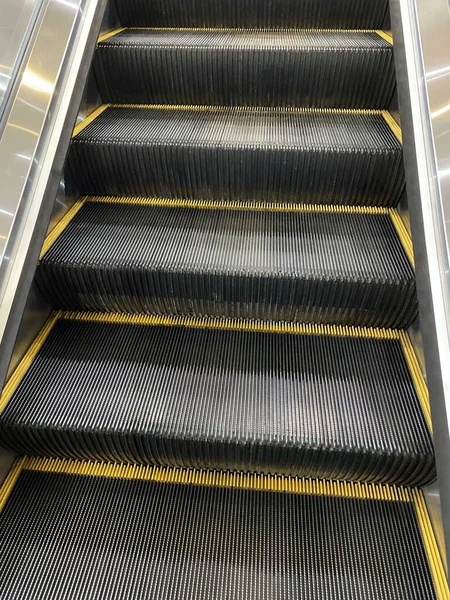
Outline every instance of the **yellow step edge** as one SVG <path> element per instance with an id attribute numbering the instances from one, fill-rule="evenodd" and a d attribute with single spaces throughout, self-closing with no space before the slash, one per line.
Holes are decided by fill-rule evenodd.
<path id="1" fill-rule="evenodd" d="M 420 490 L 411 490 L 412 498 L 415 506 L 416 514 L 428 560 L 435 588 L 437 600 L 450 600 L 450 592 L 446 576 L 444 565 L 438 547 L 423 494 Z"/>
<path id="2" fill-rule="evenodd" d="M 400 331 L 396 330 L 334 325 L 325 325 L 313 323 L 302 323 L 267 321 L 244 319 L 155 315 L 116 313 L 108 313 L 65 311 L 60 313 L 61 318 L 69 320 L 150 326 L 184 327 L 202 329 L 216 329 L 238 331 L 248 331 L 300 335 L 318 335 L 334 337 L 342 337 L 365 338 L 384 340 L 399 340 Z"/>
<path id="3" fill-rule="evenodd" d="M 38 334 L 9 379 L 4 387 L 0 397 L 0 413 L 3 411 L 31 365 L 53 328 L 61 313 L 57 312 L 52 314 Z"/>
<path id="4" fill-rule="evenodd" d="M 100 196 L 89 196 L 84 199 L 92 203 L 119 204 L 176 208 L 191 208 L 217 210 L 217 209 L 230 210 L 271 211 L 275 212 L 326 213 L 371 214 L 375 215 L 390 214 L 390 209 L 382 207 L 315 204 L 283 203 L 278 203 L 274 202 L 268 203 L 253 201 L 246 202 L 236 201 L 195 200 L 185 199 L 156 198 L 142 197 L 122 197 Z"/>
<path id="5" fill-rule="evenodd" d="M 48 458 L 26 458 L 20 468 L 24 470 L 120 479 L 130 479 L 189 485 L 207 485 L 219 487 L 300 494 L 321 495 L 355 499 L 409 502 L 413 499 L 409 488 L 385 484 L 380 484 L 323 480 L 289 476 L 222 471 L 204 469 L 121 464 Z"/>
<path id="6" fill-rule="evenodd" d="M 416 355 L 409 336 L 405 331 L 399 332 L 399 337 L 407 364 L 425 419 L 430 433 L 434 432 L 433 431 L 431 413 L 429 394 L 425 380 Z"/>
<path id="7" fill-rule="evenodd" d="M 141 197 L 85 196 L 77 200 L 74 204 L 45 239 L 40 254 L 40 259 L 42 259 L 69 224 L 85 203 L 123 204 L 154 207 L 183 208 L 211 210 L 239 210 L 281 212 L 316 213 L 339 214 L 356 214 L 375 215 L 392 214 L 392 209 L 381 207 L 308 204 L 286 203 L 272 203 L 228 201 L 202 201 L 182 199 L 149 198 Z"/>
<path id="8" fill-rule="evenodd" d="M 19 476 L 23 469 L 23 467 L 27 460 L 26 458 L 19 458 L 21 459 L 16 459 L 14 463 L 8 473 L 0 488 L 0 513 L 1 513 L 5 505 L 8 498 L 12 491 Z"/>
<path id="9" fill-rule="evenodd" d="M 82 121 L 76 125 L 73 131 L 72 137 L 75 137 L 77 135 L 91 123 L 103 112 L 109 107 L 109 104 L 102 104 L 92 112 Z"/>
<path id="10" fill-rule="evenodd" d="M 123 31 L 127 29 L 128 28 L 123 27 L 122 28 L 118 28 L 104 34 L 100 35 L 97 41 L 97 43 L 101 43 Z"/>
<path id="11" fill-rule="evenodd" d="M 404 221 L 397 210 L 393 208 L 390 212 L 391 219 L 410 263 L 413 268 L 415 268 L 414 254 L 413 247 L 412 239 L 410 233 L 407 228 Z"/>
<path id="12" fill-rule="evenodd" d="M 44 241 L 40 254 L 40 260 L 44 256 L 59 237 L 82 207 L 84 205 L 86 198 L 82 197 L 74 203 L 70 209 L 66 213 L 58 223 L 47 236 Z"/>
<path id="13" fill-rule="evenodd" d="M 387 31 L 377 30 L 376 31 L 377 34 L 391 45 L 393 45 L 393 40 L 392 33 Z"/>
<path id="14" fill-rule="evenodd" d="M 270 33 L 287 32 L 316 33 L 376 33 L 380 34 L 380 30 L 370 29 L 335 29 L 313 28 L 251 28 L 209 27 L 154 27 L 127 27 L 128 30 L 157 31 L 174 31 L 191 32 L 232 32 L 236 31 L 241 32 L 266 32 Z M 388 35 L 387 31 L 382 33 Z"/>
<path id="15" fill-rule="evenodd" d="M 400 125 L 397 122 L 389 111 L 383 110 L 385 111 L 381 111 L 381 113 L 386 122 L 400 143 L 403 143 L 402 138 L 402 134 Z"/>
<path id="16" fill-rule="evenodd" d="M 205 111 L 211 110 L 224 111 L 244 111 L 251 110 L 257 112 L 282 112 L 312 114 L 346 114 L 369 115 L 383 115 L 384 111 L 376 109 L 356 109 L 334 108 L 317 108 L 295 107 L 276 107 L 242 106 L 204 105 L 192 105 L 148 104 L 134 104 L 118 103 L 114 104 L 103 105 L 106 107 L 117 108 L 130 108 L 168 110 Z"/>

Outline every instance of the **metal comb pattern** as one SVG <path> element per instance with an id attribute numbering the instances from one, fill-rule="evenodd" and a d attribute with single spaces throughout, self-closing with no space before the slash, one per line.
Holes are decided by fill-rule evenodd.
<path id="1" fill-rule="evenodd" d="M 414 273 L 388 214 L 364 214 L 180 208 L 113 203 L 86 202 L 42 260 L 36 273 L 40 289 L 55 308 L 75 310 L 101 310 L 159 314 L 225 317 L 379 327 L 408 327 L 417 313 Z"/>
<path id="2" fill-rule="evenodd" d="M 381 114 L 226 107 L 188 108 L 125 108 L 109 107 L 74 138 L 69 155 L 69 164 L 74 172 L 80 192 L 87 195 L 138 196 L 211 200 L 284 202 L 392 206 L 398 203 L 405 186 L 401 145 Z"/>
<path id="3" fill-rule="evenodd" d="M 181 27 L 218 28 L 226 27 L 239 28 L 293 28 L 390 29 L 389 18 L 388 0 L 263 0 L 183 0 L 116 0 L 121 26 Z"/>
<path id="4" fill-rule="evenodd" d="M 395 81 L 392 45 L 375 32 L 243 31 L 235 30 L 150 30 L 128 29 L 98 44 L 95 59 L 95 73 L 104 102 L 186 105 L 217 105 L 291 107 L 352 108 L 388 109 L 394 92 Z"/>
<path id="5" fill-rule="evenodd" d="M 282 334 L 70 321 L 58 321 L 0 418 L 0 432 L 4 445 L 20 454 L 192 467 L 216 468 L 357 481 L 372 481 L 423 486 L 436 478 L 431 439 L 399 340 L 389 340 Z"/>
<path id="6" fill-rule="evenodd" d="M 363 500 L 266 492 L 45 473 L 22 472 L 0 518 L 5 536 L 2 549 L 4 572 L 0 585 L 0 595 L 11 600 L 30 598 L 48 600 L 121 598 L 171 600 L 237 599 L 284 600 L 435 600 L 435 593 L 413 504 L 409 502 Z"/>

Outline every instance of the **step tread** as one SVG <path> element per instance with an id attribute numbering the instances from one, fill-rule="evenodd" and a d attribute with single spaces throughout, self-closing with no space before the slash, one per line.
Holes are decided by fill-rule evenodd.
<path id="1" fill-rule="evenodd" d="M 174 599 L 236 598 L 330 600 L 349 598 L 356 600 L 435 600 L 436 596 L 414 503 L 410 502 L 364 500 L 321 496 L 288 494 L 119 479 L 100 478 L 54 473 L 23 471 L 20 476 L 2 514 L 4 529 L 4 574 L 0 588 L 8 598 L 33 597 L 58 599 L 88 596 L 92 598 L 119 597 Z"/>
<path id="2" fill-rule="evenodd" d="M 414 281 L 414 273 L 388 214 L 370 214 L 295 212 L 165 207 L 87 201 L 44 257 L 42 263 L 88 266 L 98 268 L 183 270 L 202 273 L 238 274 L 243 276 L 262 275 L 273 277 L 283 277 L 364 280 L 389 282 Z"/>
<path id="3" fill-rule="evenodd" d="M 128 28 L 107 39 L 98 43 L 98 48 L 140 47 L 177 47 L 202 48 L 222 48 L 239 49 L 251 51 L 258 49 L 296 49 L 310 51 L 322 49 L 345 50 L 380 50 L 392 52 L 393 48 L 391 44 L 374 31 L 314 31 L 296 30 L 220 29 L 213 30 L 203 29 L 152 29 Z"/>
<path id="4" fill-rule="evenodd" d="M 0 418 L 3 443 L 22 454 L 85 458 L 269 472 L 328 478 L 415 484 L 432 481 L 435 476 L 432 442 L 399 340 L 280 334 L 77 321 L 59 319 Z"/>
<path id="5" fill-rule="evenodd" d="M 384 152 L 401 155 L 402 146 L 381 114 L 377 112 L 313 111 L 237 107 L 181 107 L 175 108 L 154 106 L 140 107 L 126 106 L 120 107 L 110 106 L 75 136 L 73 143 L 109 144 L 156 145 L 160 143 L 181 145 L 188 144 L 228 146 L 290 148 L 301 150 L 321 150 L 346 152 L 354 154 L 360 152 Z"/>
<path id="6" fill-rule="evenodd" d="M 180 208 L 119 203 L 86 202 L 41 260 L 37 273 L 37 279 L 41 290 L 55 308 L 79 310 L 111 310 L 204 316 L 219 316 L 315 322 L 380 327 L 408 327 L 417 313 L 414 273 L 388 214 L 366 214 L 215 209 Z"/>

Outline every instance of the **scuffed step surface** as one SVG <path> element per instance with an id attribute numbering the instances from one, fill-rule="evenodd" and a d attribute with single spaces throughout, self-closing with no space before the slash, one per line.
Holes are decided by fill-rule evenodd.
<path id="1" fill-rule="evenodd" d="M 381 327 L 408 327 L 417 314 L 414 274 L 388 214 L 313 213 L 246 210 L 220 210 L 132 205 L 117 203 L 87 202 L 43 258 L 37 270 L 37 279 L 40 289 L 55 308 L 201 316 L 235 317 Z"/>
<path id="2" fill-rule="evenodd" d="M 215 108 L 127 108 L 108 107 L 73 139 L 68 160 L 80 192 L 87 195 L 139 196 L 207 200 L 228 200 L 392 206 L 397 205 L 404 187 L 402 147 L 381 114 L 263 109 Z"/>
<path id="3" fill-rule="evenodd" d="M 206 467 L 358 481 L 377 481 L 421 486 L 435 479 L 432 443 L 399 341 L 355 338 L 278 334 L 59 320 L 1 416 L 0 432 L 4 445 L 20 454 L 68 458 L 83 458 L 162 465 Z"/>
<path id="4" fill-rule="evenodd" d="M 413 504 L 409 502 L 363 500 L 266 492 L 33 472 L 22 472 L 2 514 L 4 574 L 0 583 L 0 596 L 9 599 L 37 598 L 47 600 L 122 598 L 155 599 L 328 600 L 435 600 L 435 593 Z"/>
<path id="5" fill-rule="evenodd" d="M 392 46 L 375 32 L 338 32 L 203 30 L 150 30 L 128 29 L 98 44 L 95 61 L 96 76 L 104 102 L 126 103 L 258 106 L 284 106 L 299 107 L 388 109 L 392 98 L 395 84 Z"/>
<path id="6" fill-rule="evenodd" d="M 116 0 L 121 26 L 182 27 L 278 28 L 322 28 L 353 29 L 390 29 L 389 20 L 388 0 L 227 0 L 186 0 L 182 2 L 178 0 Z"/>

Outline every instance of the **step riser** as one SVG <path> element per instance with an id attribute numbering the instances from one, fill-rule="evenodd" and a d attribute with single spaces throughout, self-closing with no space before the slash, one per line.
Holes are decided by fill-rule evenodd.
<path id="1" fill-rule="evenodd" d="M 223 276 L 203 276 L 190 273 L 170 273 L 158 271 L 141 271 L 113 268 L 102 270 L 46 265 L 38 266 L 37 279 L 40 290 L 56 309 L 118 312 L 148 314 L 238 318 L 373 327 L 381 327 L 406 329 L 414 321 L 418 310 L 414 283 L 365 283 L 306 281 L 278 278 Z"/>
<path id="2" fill-rule="evenodd" d="M 82 195 L 139 196 L 183 199 L 267 202 L 381 206 L 390 207 L 396 206 L 404 190 L 403 153 L 367 154 L 329 152 L 321 154 L 279 149 L 212 147 L 208 148 L 185 145 L 159 145 L 155 141 L 152 145 L 85 144 L 78 142 L 71 146 L 69 162 Z"/>
<path id="3" fill-rule="evenodd" d="M 358 49 L 331 48 L 318 50 L 310 49 L 257 49 L 249 47 L 243 49 L 181 48 L 167 46 L 162 48 L 120 47 L 113 37 L 99 46 L 95 59 L 95 71 L 103 101 L 113 103 L 250 106 L 388 109 L 394 92 L 395 80 L 392 48 Z"/>
<path id="4" fill-rule="evenodd" d="M 245 0 L 245 2 L 233 0 L 186 0 L 182 2 L 174 0 L 116 0 L 121 26 L 182 27 L 279 28 L 386 29 L 390 28 L 389 19 L 388 0 Z"/>

